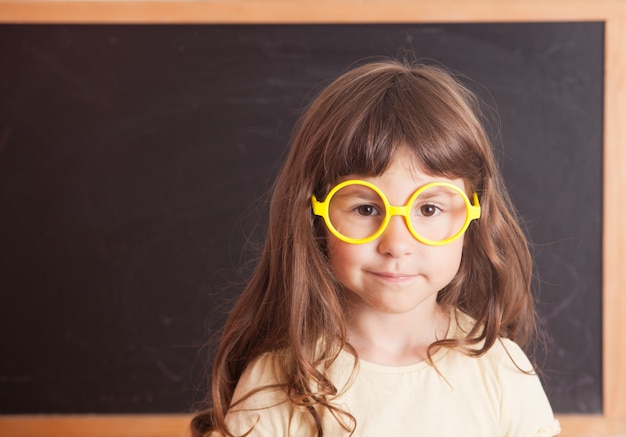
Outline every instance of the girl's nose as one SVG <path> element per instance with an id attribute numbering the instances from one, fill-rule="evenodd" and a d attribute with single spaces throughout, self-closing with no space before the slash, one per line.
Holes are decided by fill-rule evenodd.
<path id="1" fill-rule="evenodd" d="M 392 216 L 387 227 L 378 240 L 378 251 L 382 254 L 388 255 L 397 258 L 412 253 L 417 242 L 417 241 L 410 232 L 405 223 L 403 217 L 399 216 Z"/>

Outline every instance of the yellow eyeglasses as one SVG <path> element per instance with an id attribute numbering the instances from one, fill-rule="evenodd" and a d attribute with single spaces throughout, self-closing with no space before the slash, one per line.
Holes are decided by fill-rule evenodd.
<path id="1" fill-rule="evenodd" d="M 319 201 L 314 194 L 311 198 L 312 209 L 315 215 L 323 217 L 325 223 L 332 234 L 342 241 L 353 244 L 363 244 L 378 238 L 385 230 L 392 216 L 399 215 L 403 217 L 409 232 L 419 241 L 430 246 L 440 246 L 452 242 L 466 231 L 471 221 L 480 218 L 480 206 L 477 194 L 473 193 L 473 205 L 462 189 L 453 184 L 445 182 L 435 182 L 426 184 L 415 191 L 404 206 L 392 206 L 382 191 L 374 184 L 361 180 L 348 180 L 338 184 L 329 192 L 324 201 Z"/>

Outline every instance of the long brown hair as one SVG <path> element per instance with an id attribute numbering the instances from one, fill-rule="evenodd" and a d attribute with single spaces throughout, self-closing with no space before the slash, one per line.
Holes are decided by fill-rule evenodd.
<path id="1" fill-rule="evenodd" d="M 212 371 L 212 408 L 209 414 L 197 416 L 192 427 L 199 436 L 204 429 L 213 428 L 229 436 L 224 419 L 232 400 L 234 389 L 246 366 L 263 353 L 278 352 L 280 370 L 285 382 L 283 387 L 291 402 L 309 409 L 321 435 L 322 431 L 318 412 L 320 408 L 334 408 L 329 401 L 337 391 L 325 373 L 343 347 L 351 349 L 347 341 L 342 287 L 334 277 L 327 263 L 323 225 L 311 212 L 310 199 L 312 192 L 322 199 L 339 178 L 348 175 L 378 176 L 384 172 L 398 147 L 408 146 L 428 173 L 465 180 L 469 191 L 478 193 L 482 210 L 481 218 L 470 226 L 465 236 L 464 252 L 458 275 L 437 295 L 440 304 L 458 308 L 477 320 L 475 327 L 464 339 L 445 339 L 431 346 L 457 347 L 471 355 L 479 356 L 491 347 L 500 335 L 524 345 L 534 332 L 534 312 L 531 291 L 531 259 L 524 235 L 520 228 L 482 124 L 478 100 L 452 75 L 440 67 L 394 61 L 369 62 L 352 69 L 335 80 L 314 100 L 297 125 L 287 159 L 274 185 L 270 204 L 267 236 L 258 266 L 227 320 Z M 202 419 L 209 419 L 206 427 Z"/>

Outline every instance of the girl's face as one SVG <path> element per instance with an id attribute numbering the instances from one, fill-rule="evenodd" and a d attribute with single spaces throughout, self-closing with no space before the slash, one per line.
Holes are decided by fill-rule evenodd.
<path id="1" fill-rule="evenodd" d="M 406 225 L 402 216 L 392 216 L 387 227 L 381 236 L 370 242 L 362 244 L 352 244 L 341 241 L 327 230 L 329 264 L 337 278 L 351 295 L 351 299 L 357 306 L 364 305 L 372 310 L 388 313 L 406 313 L 424 308 L 424 304 L 435 306 L 437 293 L 453 279 L 460 267 L 463 245 L 463 236 L 443 246 L 431 246 L 421 243 L 413 237 Z M 382 190 L 391 205 L 404 205 L 413 193 L 422 186 L 431 182 L 450 182 L 465 191 L 465 182 L 461 179 L 449 179 L 431 176 L 418 170 L 419 166 L 411 152 L 404 147 L 397 151 L 388 168 L 381 176 L 369 178 L 349 177 L 344 179 L 360 179 L 373 183 Z"/>

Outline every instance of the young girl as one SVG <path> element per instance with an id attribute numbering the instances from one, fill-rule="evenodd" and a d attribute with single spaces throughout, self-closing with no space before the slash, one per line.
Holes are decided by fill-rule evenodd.
<path id="1" fill-rule="evenodd" d="M 255 273 L 229 316 L 215 360 L 212 378 L 212 409 L 193 420 L 194 436 L 242 435 L 267 436 L 490 436 L 533 437 L 558 435 L 559 427 L 537 376 L 521 348 L 535 335 L 535 316 L 530 288 L 531 258 L 479 118 L 474 96 L 442 68 L 387 61 L 362 65 L 340 76 L 316 98 L 297 126 L 290 153 L 274 187 L 266 243 Z"/>

